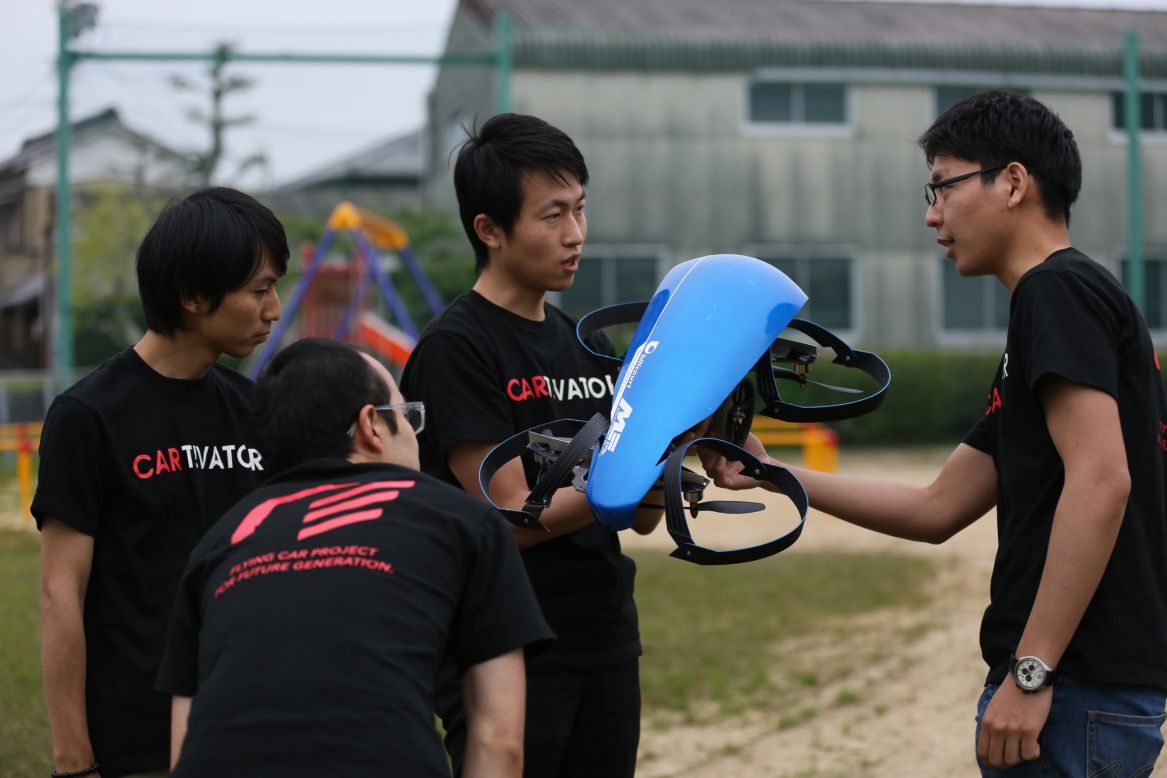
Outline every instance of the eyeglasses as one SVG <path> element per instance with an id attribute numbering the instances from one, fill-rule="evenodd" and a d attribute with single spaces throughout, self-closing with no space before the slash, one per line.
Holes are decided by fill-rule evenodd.
<path id="1" fill-rule="evenodd" d="M 984 174 L 1003 169 L 1007 165 L 999 165 L 974 171 L 935 182 L 928 182 L 924 185 L 926 203 L 930 206 L 934 205 L 937 201 L 939 196 L 938 190 L 942 189 L 973 177 L 980 174 Z"/>
<path id="2" fill-rule="evenodd" d="M 414 401 L 415 402 L 395 403 L 374 406 L 374 410 L 379 413 L 390 412 L 397 410 L 401 410 L 407 422 L 415 434 L 421 432 L 425 425 L 425 409 L 424 402 Z M 358 423 L 354 422 L 347 431 L 348 437 L 353 437 Z"/>

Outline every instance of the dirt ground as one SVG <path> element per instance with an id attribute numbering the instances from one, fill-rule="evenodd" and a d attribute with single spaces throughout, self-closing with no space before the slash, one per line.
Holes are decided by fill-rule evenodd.
<path id="1" fill-rule="evenodd" d="M 913 543 L 866 532 L 812 510 L 800 539 L 784 555 L 826 550 L 880 550 L 923 555 L 934 561 L 937 572 L 924 613 L 892 614 L 856 625 L 854 649 L 883 641 L 886 651 L 864 652 L 883 657 L 846 680 L 847 688 L 861 688 L 856 704 L 838 705 L 840 685 L 827 683 L 815 690 L 814 716 L 793 726 L 771 714 L 751 713 L 711 725 L 656 727 L 644 721 L 637 778 L 830 778 L 848 776 L 977 778 L 973 741 L 975 708 L 986 670 L 978 649 L 978 625 L 988 597 L 988 584 L 996 545 L 995 518 L 992 513 L 941 546 Z M 926 484 L 938 472 L 949 449 L 905 452 L 841 452 L 839 472 Z M 780 520 L 753 530 L 749 517 L 718 521 L 708 537 L 694 539 L 714 546 L 714 537 L 725 547 L 748 545 L 780 535 Z M 674 545 L 663 526 L 647 538 L 624 532 L 625 547 L 671 549 Z M 918 640 L 904 641 L 904 626 L 926 623 L 928 628 Z M 779 500 L 776 516 L 790 515 Z M 728 499 L 743 499 L 743 495 L 730 493 Z M 1166 757 L 1156 767 L 1167 768 Z M 800 650 L 795 644 L 783 650 Z"/>

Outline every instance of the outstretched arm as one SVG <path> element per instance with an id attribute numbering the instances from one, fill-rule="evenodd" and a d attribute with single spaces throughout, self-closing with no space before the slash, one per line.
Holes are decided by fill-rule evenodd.
<path id="1" fill-rule="evenodd" d="M 525 669 L 523 649 L 515 649 L 505 654 L 472 666 L 467 670 L 463 680 L 463 690 L 467 720 L 467 744 L 463 775 L 467 778 L 518 778 L 522 775 L 525 704 Z"/>
<path id="2" fill-rule="evenodd" d="M 812 507 L 861 527 L 885 534 L 912 540 L 936 543 L 944 542 L 982 516 L 995 504 L 997 475 L 992 457 L 963 443 L 950 456 L 934 481 L 925 487 L 875 479 L 833 474 L 788 466 L 769 457 L 756 437 L 751 434 L 743 447 L 763 461 L 787 467 L 803 483 Z M 717 485 L 733 489 L 742 489 L 760 486 L 774 490 L 774 486 L 762 483 L 741 474 L 742 464 L 727 460 L 715 452 L 703 450 L 700 455 L 704 468 Z"/>
<path id="3" fill-rule="evenodd" d="M 40 610 L 42 675 L 52 741 L 53 761 L 56 770 L 66 772 L 90 767 L 95 761 L 88 730 L 85 688 L 86 684 L 86 640 L 83 625 L 84 605 L 93 557 L 93 538 L 54 518 L 45 518 L 42 527 Z"/>

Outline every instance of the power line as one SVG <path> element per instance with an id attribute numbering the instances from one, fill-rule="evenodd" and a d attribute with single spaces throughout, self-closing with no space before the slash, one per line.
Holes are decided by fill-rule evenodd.
<path id="1" fill-rule="evenodd" d="M 365 24 L 321 24 L 299 25 L 233 25 L 189 23 L 145 22 L 115 19 L 109 19 L 102 22 L 102 27 L 111 31 L 131 31 L 164 32 L 195 34 L 212 34 L 220 38 L 240 33 L 286 36 L 318 36 L 326 34 L 360 35 L 364 36 L 381 35 L 401 35 L 423 33 L 445 33 L 446 23 L 421 23 L 405 24 L 387 23 L 371 25 Z"/>

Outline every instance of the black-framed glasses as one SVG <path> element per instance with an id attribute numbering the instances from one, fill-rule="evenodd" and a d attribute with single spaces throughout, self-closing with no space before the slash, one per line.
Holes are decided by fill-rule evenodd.
<path id="1" fill-rule="evenodd" d="M 415 434 L 421 432 L 425 425 L 425 407 L 424 402 L 418 401 L 395 403 L 374 406 L 374 410 L 379 413 L 391 412 L 395 410 L 401 410 L 407 422 Z M 347 431 L 348 437 L 354 437 L 357 423 L 354 422 Z"/>
<path id="2" fill-rule="evenodd" d="M 971 178 L 977 175 L 989 173 L 1003 169 L 1007 165 L 999 165 L 997 166 L 989 167 L 945 179 L 935 182 L 928 182 L 924 185 L 926 202 L 930 207 L 937 202 L 939 195 L 938 191 L 944 188 Z"/>

